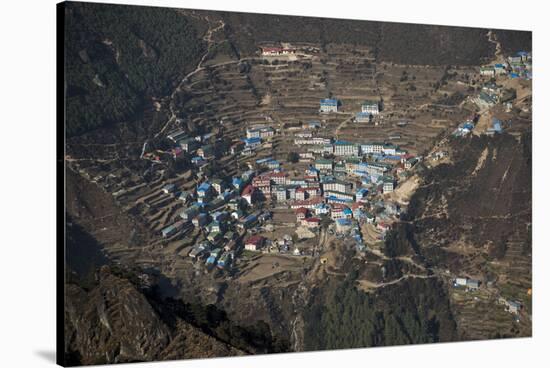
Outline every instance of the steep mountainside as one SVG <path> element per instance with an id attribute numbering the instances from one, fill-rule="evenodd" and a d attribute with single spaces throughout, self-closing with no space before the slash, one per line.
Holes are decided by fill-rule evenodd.
<path id="1" fill-rule="evenodd" d="M 67 131 L 69 136 L 79 135 L 99 127 L 119 122 L 138 119 L 144 111 L 151 109 L 153 103 L 171 94 L 178 80 L 195 68 L 207 51 L 211 57 L 222 51 L 234 58 L 254 56 L 258 50 L 258 44 L 265 42 L 310 42 L 324 47 L 329 44 L 346 44 L 373 48 L 378 61 L 426 65 L 478 65 L 491 59 L 494 53 L 494 44 L 489 42 L 486 29 L 422 25 L 243 13 L 198 11 L 182 11 L 177 9 L 77 3 L 67 2 L 65 14 L 65 26 L 69 30 L 65 36 L 66 59 Z M 504 50 L 530 49 L 530 33 L 526 32 L 519 35 L 505 31 L 497 31 Z M 210 23 L 221 20 L 222 29 L 214 35 L 218 44 L 208 52 L 204 34 Z"/>
<path id="2" fill-rule="evenodd" d="M 110 269 L 104 266 L 98 273 L 97 284 L 88 291 L 73 283 L 66 284 L 65 324 L 67 365 L 88 364 L 99 364 L 172 359 L 213 357 L 237 355 L 242 355 L 243 352 L 223 342 L 176 316 L 168 324 L 159 314 L 142 293 L 128 280 L 112 273 Z"/>
<path id="3" fill-rule="evenodd" d="M 305 350 L 315 350 L 366 347 L 452 341 L 457 338 L 456 327 L 450 308 L 448 296 L 441 282 L 434 279 L 411 279 L 381 289 L 374 293 L 366 293 L 356 288 L 355 281 L 357 273 L 351 271 L 344 281 L 332 280 L 317 289 L 316 294 L 311 300 L 305 314 Z"/>
<path id="4" fill-rule="evenodd" d="M 67 133 L 70 137 L 106 124 L 130 119 L 150 105 L 152 97 L 162 97 L 170 93 L 174 80 L 195 67 L 205 46 L 200 39 L 194 26 L 182 15 L 174 9 L 166 8 L 126 6 L 107 4 L 92 4 L 67 2 L 65 6 L 65 36 L 66 74 L 65 89 L 67 97 Z"/>

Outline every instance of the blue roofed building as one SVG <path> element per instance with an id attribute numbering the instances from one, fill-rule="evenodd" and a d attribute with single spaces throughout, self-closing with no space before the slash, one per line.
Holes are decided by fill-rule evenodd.
<path id="1" fill-rule="evenodd" d="M 359 147 L 357 144 L 345 141 L 339 140 L 334 142 L 334 155 L 339 156 L 358 156 L 359 154 Z"/>
<path id="2" fill-rule="evenodd" d="M 246 147 L 253 148 L 257 147 L 257 146 L 261 145 L 262 141 L 262 139 L 258 137 L 255 137 L 251 138 L 244 138 L 243 141 L 244 142 Z"/>
<path id="3" fill-rule="evenodd" d="M 343 233 L 350 230 L 351 229 L 352 221 L 346 218 L 340 218 L 335 220 L 336 226 L 336 231 L 339 233 Z"/>
<path id="4" fill-rule="evenodd" d="M 355 116 L 355 122 L 359 123 L 366 122 L 370 122 L 371 116 L 373 116 L 369 113 L 365 112 L 357 112 Z"/>
<path id="5" fill-rule="evenodd" d="M 338 110 L 338 100 L 336 99 L 322 99 L 320 102 L 320 112 L 324 113 L 337 112 Z"/>
<path id="6" fill-rule="evenodd" d="M 343 213 L 345 218 L 349 218 L 347 219 L 353 218 L 353 211 L 349 208 L 347 207 L 343 209 Z"/>
<path id="7" fill-rule="evenodd" d="M 502 133 L 502 125 L 501 121 L 495 118 L 493 118 L 492 121 L 492 127 L 488 128 L 486 132 L 489 135 L 499 134 Z"/>
<path id="8" fill-rule="evenodd" d="M 202 182 L 197 189 L 197 194 L 199 198 L 203 198 L 208 197 L 211 193 L 211 184 L 207 182 Z"/>

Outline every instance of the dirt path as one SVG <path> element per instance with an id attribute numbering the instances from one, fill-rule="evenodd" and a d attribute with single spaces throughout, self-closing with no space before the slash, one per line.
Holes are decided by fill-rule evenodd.
<path id="1" fill-rule="evenodd" d="M 359 285 L 363 290 L 367 292 L 374 289 L 377 289 L 396 284 L 407 279 L 412 278 L 426 279 L 431 278 L 438 277 L 434 274 L 428 275 L 407 274 L 402 276 L 399 278 L 391 281 L 380 283 L 374 283 L 367 280 L 358 280 Z"/>
<path id="2" fill-rule="evenodd" d="M 343 129 L 348 123 L 352 121 L 353 117 L 353 115 L 347 119 L 343 121 L 338 126 L 335 131 L 335 136 L 337 140 L 341 129 Z"/>
<path id="3" fill-rule="evenodd" d="M 181 87 L 188 81 L 190 77 L 199 72 L 205 69 L 202 65 L 206 59 L 215 43 L 212 39 L 213 34 L 224 27 L 225 23 L 221 20 L 218 21 L 218 25 L 213 28 L 207 15 L 203 19 L 209 24 L 209 28 L 206 33 L 203 39 L 207 44 L 207 49 L 201 58 L 195 69 L 186 75 L 184 77 L 177 86 L 172 93 L 169 98 L 169 102 L 170 116 L 169 118 L 160 131 L 156 133 L 154 137 L 156 138 L 165 131 L 170 124 L 176 119 L 176 115 L 173 103 L 174 98 L 179 91 L 181 91 Z"/>
<path id="4" fill-rule="evenodd" d="M 488 154 L 488 147 L 485 147 L 485 148 L 479 158 L 476 166 L 471 174 L 471 176 L 475 176 L 477 173 L 483 166 L 487 158 Z"/>
<path id="5" fill-rule="evenodd" d="M 502 49 L 500 43 L 497 39 L 496 34 L 491 30 L 487 33 L 488 41 L 490 42 L 494 44 L 495 44 L 495 56 L 494 63 L 498 63 L 503 61 Z"/>

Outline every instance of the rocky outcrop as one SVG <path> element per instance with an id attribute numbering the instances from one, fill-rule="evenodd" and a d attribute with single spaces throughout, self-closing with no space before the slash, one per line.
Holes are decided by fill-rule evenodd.
<path id="1" fill-rule="evenodd" d="M 108 267 L 102 267 L 97 276 L 97 285 L 88 291 L 75 284 L 67 284 L 65 290 L 66 294 L 65 311 L 65 348 L 70 364 L 93 364 L 190 358 L 241 355 L 241 351 L 230 346 L 205 333 L 196 327 L 176 318 L 175 322 L 169 326 L 165 323 L 146 298 L 130 281 L 113 274 Z"/>

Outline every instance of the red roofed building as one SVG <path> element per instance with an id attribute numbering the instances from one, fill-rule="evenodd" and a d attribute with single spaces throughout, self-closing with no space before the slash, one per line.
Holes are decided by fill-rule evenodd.
<path id="1" fill-rule="evenodd" d="M 316 217 L 312 217 L 310 218 L 305 218 L 301 220 L 301 225 L 310 228 L 317 228 L 320 224 L 320 219 Z"/>
<path id="2" fill-rule="evenodd" d="M 262 55 L 267 55 L 269 56 L 274 55 L 278 55 L 282 54 L 283 50 L 281 47 L 263 47 L 261 48 L 262 52 Z"/>
<path id="3" fill-rule="evenodd" d="M 306 192 L 306 188 L 300 187 L 295 190 L 295 199 L 298 200 L 302 201 L 306 199 L 307 195 Z"/>
<path id="4" fill-rule="evenodd" d="M 255 193 L 255 188 L 251 185 L 249 184 L 244 188 L 242 194 L 241 192 L 241 197 L 245 199 L 248 203 L 250 205 L 252 205 L 254 201 Z"/>
<path id="5" fill-rule="evenodd" d="M 266 198 L 270 197 L 271 193 L 271 181 L 269 177 L 263 175 L 261 176 L 254 177 L 254 178 L 252 182 L 252 186 L 259 190 Z"/>
<path id="6" fill-rule="evenodd" d="M 272 172 L 266 175 L 266 177 L 267 177 L 276 184 L 279 185 L 285 185 L 287 176 L 286 173 L 280 172 Z"/>
<path id="7" fill-rule="evenodd" d="M 344 213 L 344 209 L 348 208 L 347 207 L 341 204 L 335 203 L 332 204 L 331 205 L 331 217 L 333 220 L 346 217 Z"/>
<path id="8" fill-rule="evenodd" d="M 308 200 L 304 200 L 302 201 L 298 200 L 292 203 L 291 206 L 292 209 L 296 209 L 302 207 L 309 209 L 313 208 L 317 205 L 324 202 L 324 199 L 321 197 L 317 197 Z"/>
<path id="9" fill-rule="evenodd" d="M 414 158 L 415 156 L 409 153 L 407 153 L 401 156 L 401 163 L 405 163 L 408 159 Z"/>
<path id="10" fill-rule="evenodd" d="M 266 56 L 283 55 L 289 54 L 293 54 L 297 51 L 296 50 L 292 48 L 272 47 L 261 47 L 262 53 L 262 55 Z"/>
<path id="11" fill-rule="evenodd" d="M 246 250 L 254 251 L 258 250 L 263 246 L 265 239 L 264 237 L 257 235 L 253 235 L 255 236 L 250 236 L 245 242 L 244 246 Z"/>
<path id="12" fill-rule="evenodd" d="M 307 217 L 309 213 L 309 211 L 307 208 L 301 207 L 295 210 L 296 215 L 297 221 L 299 221 Z"/>
<path id="13" fill-rule="evenodd" d="M 308 196 L 308 198 L 312 198 L 317 197 L 321 195 L 321 191 L 319 186 L 313 186 L 305 188 L 305 190 Z"/>

